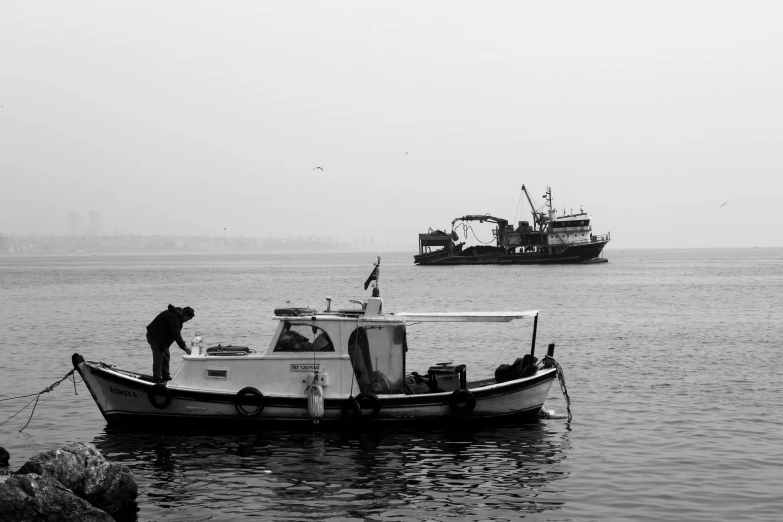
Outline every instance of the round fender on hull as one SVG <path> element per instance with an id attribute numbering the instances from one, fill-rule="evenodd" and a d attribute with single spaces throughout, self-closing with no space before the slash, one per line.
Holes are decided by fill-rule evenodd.
<path id="1" fill-rule="evenodd" d="M 341 410 L 341 419 L 345 422 L 350 422 L 358 419 L 362 416 L 361 406 L 355 397 L 349 397 L 344 403 Z"/>
<path id="2" fill-rule="evenodd" d="M 259 415 L 263 411 L 265 404 L 265 399 L 262 393 L 254 387 L 246 387 L 237 392 L 235 397 L 234 404 L 237 411 L 241 416 L 251 417 Z"/>
<path id="3" fill-rule="evenodd" d="M 381 408 L 381 404 L 379 398 L 373 393 L 367 392 L 363 392 L 357 395 L 355 399 L 359 405 L 360 416 L 364 418 L 373 419 L 377 417 Z M 373 410 L 369 414 L 365 416 L 364 411 L 365 408 Z"/>
<path id="4" fill-rule="evenodd" d="M 465 415 L 471 413 L 474 409 L 476 405 L 476 400 L 473 393 L 466 389 L 458 389 L 453 392 L 450 399 L 450 407 L 452 412 L 457 415 Z"/>
<path id="5" fill-rule="evenodd" d="M 170 405 L 172 398 L 171 393 L 165 385 L 161 383 L 157 383 L 152 386 L 148 392 L 148 399 L 152 406 L 158 409 L 165 409 Z M 163 401 L 158 401 L 159 397 L 163 397 Z"/>
<path id="6" fill-rule="evenodd" d="M 323 388 L 319 385 L 312 385 L 308 391 L 308 415 L 317 423 L 324 416 L 324 403 Z"/>

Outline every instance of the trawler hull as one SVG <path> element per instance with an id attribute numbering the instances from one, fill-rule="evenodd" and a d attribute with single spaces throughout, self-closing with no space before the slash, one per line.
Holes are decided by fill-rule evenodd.
<path id="1" fill-rule="evenodd" d="M 414 263 L 420 265 L 469 265 L 492 264 L 571 264 L 605 262 L 605 258 L 599 257 L 608 241 L 595 241 L 565 246 L 554 246 L 542 248 L 535 252 L 507 253 L 502 247 L 486 246 L 471 247 L 466 249 L 461 248 L 443 249 L 414 256 Z"/>

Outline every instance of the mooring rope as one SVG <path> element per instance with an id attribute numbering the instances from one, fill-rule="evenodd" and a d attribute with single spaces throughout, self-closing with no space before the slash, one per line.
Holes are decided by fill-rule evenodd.
<path id="1" fill-rule="evenodd" d="M 50 392 L 56 387 L 71 376 L 75 372 L 75 368 L 66 374 L 63 378 L 41 391 L 37 393 L 8 398 L 0 399 L 2 401 L 24 398 L 32 396 L 36 396 L 21 409 L 5 421 L 0 424 L 1 427 L 20 413 L 31 404 L 35 403 L 33 406 L 30 417 L 25 425 L 18 432 L 22 432 L 29 424 L 32 419 L 35 409 L 42 394 Z M 74 390 L 77 395 L 76 388 L 76 379 L 71 379 L 74 383 Z"/>
<path id="2" fill-rule="evenodd" d="M 570 407 L 570 398 L 567 391 L 564 372 L 559 362 L 552 357 L 547 355 L 546 360 L 551 362 L 551 363 L 556 369 L 556 374 L 558 378 L 561 389 L 566 403 L 568 416 L 568 422 L 570 423 L 572 419 L 572 415 Z"/>

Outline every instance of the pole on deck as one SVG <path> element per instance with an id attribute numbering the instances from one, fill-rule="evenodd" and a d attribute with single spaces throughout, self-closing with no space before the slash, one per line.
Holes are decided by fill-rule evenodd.
<path id="1" fill-rule="evenodd" d="M 538 314 L 537 314 L 534 319 L 534 326 L 532 338 L 531 351 L 530 353 L 531 357 L 534 356 L 535 348 L 536 336 L 537 328 Z"/>

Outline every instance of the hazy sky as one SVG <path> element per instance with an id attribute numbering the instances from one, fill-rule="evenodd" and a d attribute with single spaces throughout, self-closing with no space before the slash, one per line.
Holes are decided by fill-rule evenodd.
<path id="1" fill-rule="evenodd" d="M 102 210 L 105 231 L 261 236 L 316 235 L 346 238 L 368 235 L 417 247 L 417 233 L 448 226 L 458 215 L 487 213 L 513 220 L 523 182 L 537 199 L 551 184 L 557 206 L 590 211 L 596 233 L 612 232 L 610 248 L 783 246 L 779 207 L 783 181 L 783 2 L 452 2 L 174 2 L 52 2 L 2 0 L 0 14 L 0 233 L 68 234 L 68 211 Z M 491 238 L 488 226 L 475 226 L 481 239 Z"/>

